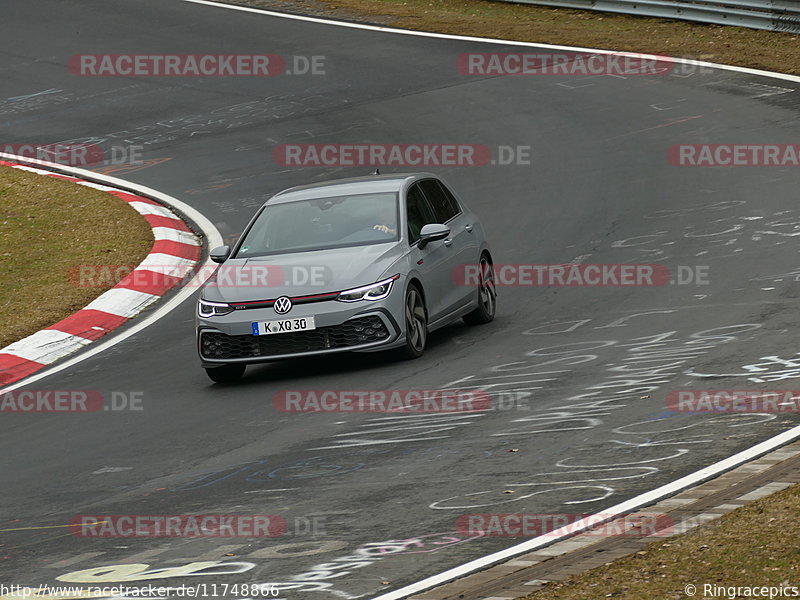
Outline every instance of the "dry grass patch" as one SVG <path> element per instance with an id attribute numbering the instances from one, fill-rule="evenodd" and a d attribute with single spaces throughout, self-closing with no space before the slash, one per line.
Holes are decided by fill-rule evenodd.
<path id="1" fill-rule="evenodd" d="M 392 26 L 425 31 L 563 45 L 676 56 L 800 75 L 800 42 L 797 35 L 689 22 L 566 9 L 557 9 L 484 0 L 233 0 L 234 4 L 388 24 Z"/>
<path id="2" fill-rule="evenodd" d="M 69 277 L 70 269 L 82 265 L 137 265 L 148 253 L 153 243 L 152 231 L 146 221 L 124 201 L 107 193 L 58 179 L 0 166 L 0 314 L 0 348 L 43 328 L 51 325 L 80 309 L 116 282 L 110 282 L 104 287 L 80 287 Z"/>
<path id="3" fill-rule="evenodd" d="M 643 551 L 557 583 L 551 583 L 527 598 L 531 600 L 581 600 L 607 598 L 618 600 L 689 600 L 684 587 L 690 583 L 697 587 L 696 598 L 715 597 L 703 594 L 704 584 L 722 586 L 727 588 L 741 586 L 800 586 L 800 483 L 744 506 L 688 533 L 651 544 Z M 751 597 L 743 593 L 729 596 L 735 598 Z M 717 594 L 716 598 L 728 598 L 728 594 Z"/>

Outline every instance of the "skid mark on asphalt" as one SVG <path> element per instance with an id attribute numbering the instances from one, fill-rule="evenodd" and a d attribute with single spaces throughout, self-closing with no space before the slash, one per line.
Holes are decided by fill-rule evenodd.
<path id="1" fill-rule="evenodd" d="M 90 169 L 94 172 L 105 175 L 109 175 L 120 176 L 136 172 L 165 163 L 173 159 L 169 157 L 167 158 L 158 158 L 138 160 L 130 164 L 114 165 L 103 166 L 95 169 Z"/>
<path id="2" fill-rule="evenodd" d="M 778 95 L 782 95 L 794 92 L 794 89 L 770 85 L 754 82 L 731 80 L 721 80 L 707 83 L 702 86 L 716 90 L 728 92 L 743 96 L 752 99 L 764 98 Z"/>
<path id="3" fill-rule="evenodd" d="M 162 548 L 157 549 L 151 549 L 139 552 L 132 555 L 126 556 L 126 561 L 130 563 L 138 563 L 143 562 L 151 558 L 162 554 L 168 550 Z"/>
<path id="4" fill-rule="evenodd" d="M 89 552 L 80 554 L 73 557 L 57 561 L 51 564 L 45 565 L 45 568 L 61 569 L 104 555 L 106 552 Z"/>
<path id="5" fill-rule="evenodd" d="M 159 563 L 168 564 L 184 564 L 242 559 L 292 559 L 329 553 L 339 551 L 348 546 L 349 542 L 342 540 L 309 540 L 276 544 L 254 549 L 250 548 L 253 544 L 249 543 L 221 545 L 211 549 L 206 549 L 197 553 L 187 552 L 187 545 L 207 540 L 183 540 L 174 547 L 164 547 L 146 550 L 129 555 L 102 551 L 87 552 L 43 565 L 45 569 L 63 570 L 69 567 L 78 567 L 82 570 L 108 565 L 152 563 L 152 559 L 157 558 Z M 249 549 L 241 554 L 236 553 L 243 548 Z"/>
<path id="6" fill-rule="evenodd" d="M 651 108 L 658 111 L 671 110 L 675 108 L 678 108 L 680 104 L 687 100 L 683 97 L 682 99 L 678 99 L 671 103 L 659 103 L 651 104 L 650 107 Z"/>
<path id="7" fill-rule="evenodd" d="M 226 554 L 235 554 L 237 550 L 247 547 L 249 545 L 245 543 L 241 544 L 234 544 L 222 545 L 215 548 L 196 557 L 194 560 L 200 561 L 220 559 L 224 558 Z"/>
<path id="8" fill-rule="evenodd" d="M 693 120 L 702 118 L 706 115 L 695 115 L 673 118 L 675 119 L 670 119 L 663 123 L 653 126 L 633 131 L 608 138 L 607 141 L 610 140 L 619 139 L 628 136 L 655 130 L 684 123 Z"/>

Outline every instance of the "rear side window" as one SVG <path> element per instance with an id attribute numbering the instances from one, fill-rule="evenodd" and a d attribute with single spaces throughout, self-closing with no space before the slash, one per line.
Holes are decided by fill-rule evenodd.
<path id="1" fill-rule="evenodd" d="M 445 223 L 461 212 L 457 202 L 455 198 L 449 190 L 438 181 L 433 179 L 427 179 L 419 183 L 434 210 L 437 223 Z"/>
<path id="2" fill-rule="evenodd" d="M 408 189 L 406 203 L 409 243 L 412 244 L 419 239 L 420 231 L 424 225 L 437 222 L 436 218 L 427 202 L 425 197 L 420 188 L 420 184 L 416 184 Z"/>

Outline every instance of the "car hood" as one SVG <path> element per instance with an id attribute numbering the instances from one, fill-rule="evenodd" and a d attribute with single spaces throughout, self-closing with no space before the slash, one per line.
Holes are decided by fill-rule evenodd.
<path id="1" fill-rule="evenodd" d="M 293 297 L 339 291 L 362 286 L 379 281 L 382 277 L 394 275 L 390 270 L 403 256 L 402 247 L 396 242 L 390 243 L 284 254 L 260 257 L 230 259 L 220 266 L 204 287 L 202 297 L 209 301 L 240 302 L 274 299 L 283 295 Z"/>

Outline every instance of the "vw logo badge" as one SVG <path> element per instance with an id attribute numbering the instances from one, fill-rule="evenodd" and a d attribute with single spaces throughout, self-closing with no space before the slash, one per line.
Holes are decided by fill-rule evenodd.
<path id="1" fill-rule="evenodd" d="M 274 304 L 274 309 L 276 313 L 281 314 L 285 314 L 289 312 L 292 307 L 292 303 L 289 297 L 284 296 L 277 299 Z"/>

